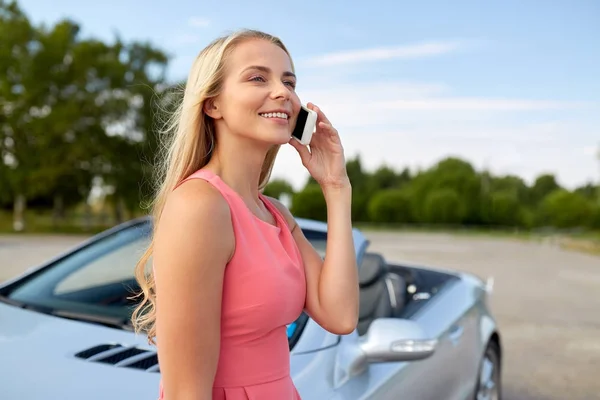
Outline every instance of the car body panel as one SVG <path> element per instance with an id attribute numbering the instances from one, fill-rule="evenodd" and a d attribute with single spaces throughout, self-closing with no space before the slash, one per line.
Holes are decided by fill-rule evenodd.
<path id="1" fill-rule="evenodd" d="M 478 290 L 468 283 L 457 280 L 451 282 L 413 317 L 420 324 L 430 337 L 439 339 L 438 345 L 434 354 L 425 360 L 410 362 L 393 362 L 370 364 L 367 371 L 350 379 L 336 391 L 336 398 L 345 399 L 378 399 L 393 398 L 400 393 L 404 398 L 463 400 L 468 398 L 473 393 L 478 363 L 481 357 L 480 349 L 485 347 L 478 324 L 478 313 L 473 301 L 473 295 L 477 296 Z M 355 333 L 341 338 L 340 346 L 357 346 L 358 337 Z"/>
<path id="2" fill-rule="evenodd" d="M 3 399 L 44 399 L 48 398 L 65 400 L 155 398 L 158 391 L 159 374 L 113 366 L 100 363 L 90 362 L 76 358 L 74 354 L 97 345 L 107 343 L 123 343 L 144 347 L 148 347 L 142 337 L 126 331 L 59 318 L 32 311 L 26 310 L 0 303 L 0 357 L 4 362 L 0 363 L 0 379 Z"/>
<path id="3" fill-rule="evenodd" d="M 291 363 L 291 376 L 302 399 L 328 399 L 334 397 L 332 373 L 335 365 L 335 359 L 337 352 L 337 345 L 314 352 L 299 354 L 294 354 L 290 357 Z"/>
<path id="4" fill-rule="evenodd" d="M 311 353 L 321 349 L 328 348 L 337 345 L 341 336 L 330 333 L 324 329 L 313 320 L 309 319 L 306 324 L 302 333 L 302 338 L 291 351 L 291 354 L 300 354 Z"/>

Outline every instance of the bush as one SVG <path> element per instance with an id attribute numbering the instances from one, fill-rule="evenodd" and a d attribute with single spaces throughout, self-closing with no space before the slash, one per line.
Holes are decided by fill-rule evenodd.
<path id="1" fill-rule="evenodd" d="M 490 197 L 490 214 L 489 212 L 490 223 L 494 225 L 505 226 L 524 226 L 526 217 L 525 215 L 523 206 L 519 203 L 519 199 L 511 192 L 495 192 Z"/>
<path id="2" fill-rule="evenodd" d="M 295 217 L 319 220 L 322 221 L 327 221 L 327 209 L 325 199 L 319 185 L 315 184 L 308 184 L 302 191 L 295 193 L 292 197 L 291 211 Z"/>
<path id="3" fill-rule="evenodd" d="M 590 221 L 589 227 L 593 229 L 597 229 L 600 230 L 600 205 L 596 205 L 592 213 L 592 217 Z"/>
<path id="4" fill-rule="evenodd" d="M 437 223 L 446 225 L 453 224 L 460 224 L 465 214 L 464 207 L 456 190 L 450 189 L 439 189 L 434 191 L 433 191 L 427 195 L 423 209 L 425 221 L 429 223 Z"/>
<path id="5" fill-rule="evenodd" d="M 266 186 L 263 192 L 264 195 L 279 199 L 282 194 L 286 193 L 290 195 L 294 195 L 294 191 L 291 185 L 287 182 L 281 179 L 272 179 Z"/>
<path id="6" fill-rule="evenodd" d="M 377 192 L 371 199 L 368 205 L 368 216 L 371 221 L 379 223 L 405 223 L 412 222 L 411 197 L 406 191 L 395 189 L 389 189 Z"/>
<path id="7" fill-rule="evenodd" d="M 557 228 L 571 228 L 589 226 L 590 222 L 594 219 L 594 206 L 592 202 L 579 193 L 571 192 L 561 189 L 553 192 L 546 196 L 541 203 L 537 216 L 537 221 L 538 225 L 546 225 L 553 226 Z"/>

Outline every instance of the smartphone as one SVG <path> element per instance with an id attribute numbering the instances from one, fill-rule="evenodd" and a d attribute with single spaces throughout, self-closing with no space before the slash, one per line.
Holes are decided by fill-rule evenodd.
<path id="1" fill-rule="evenodd" d="M 301 109 L 297 118 L 296 124 L 292 133 L 292 137 L 299 141 L 302 145 L 309 145 L 316 127 L 317 115 L 315 111 L 311 110 L 304 105 L 301 105 Z"/>

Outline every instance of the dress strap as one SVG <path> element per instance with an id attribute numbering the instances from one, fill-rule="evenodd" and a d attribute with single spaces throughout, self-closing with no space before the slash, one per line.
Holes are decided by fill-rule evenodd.
<path id="1" fill-rule="evenodd" d="M 259 193 L 259 198 L 263 203 L 267 209 L 273 216 L 276 222 L 275 226 L 260 219 L 256 215 L 252 213 L 239 194 L 222 180 L 218 175 L 207 169 L 200 169 L 181 181 L 178 186 L 190 179 L 203 179 L 207 181 L 217 188 L 229 204 L 232 214 L 240 212 L 240 215 L 247 214 L 253 221 L 257 222 L 261 225 L 267 225 L 278 232 L 284 227 L 290 230 L 290 225 L 285 217 L 269 198 L 261 193 Z"/>
<path id="2" fill-rule="evenodd" d="M 232 191 L 220 178 L 220 177 L 211 171 L 206 169 L 199 169 L 178 183 L 175 189 L 185 182 L 192 179 L 202 179 L 210 183 L 217 189 L 230 205 L 231 208 L 232 202 L 235 203 L 237 208 L 237 198 L 233 195 Z"/>

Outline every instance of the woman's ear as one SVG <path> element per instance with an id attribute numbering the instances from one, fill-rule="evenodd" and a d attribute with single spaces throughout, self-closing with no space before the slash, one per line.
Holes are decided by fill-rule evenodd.
<path id="1" fill-rule="evenodd" d="M 219 108 L 215 98 L 210 98 L 205 101 L 203 105 L 203 109 L 204 113 L 214 119 L 218 119 L 222 118 L 222 116 Z"/>

